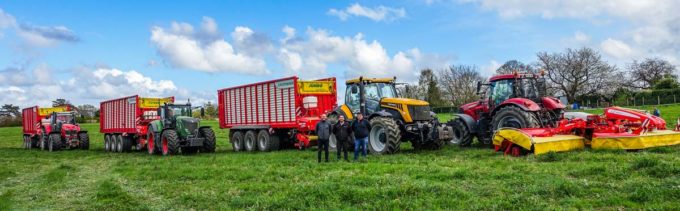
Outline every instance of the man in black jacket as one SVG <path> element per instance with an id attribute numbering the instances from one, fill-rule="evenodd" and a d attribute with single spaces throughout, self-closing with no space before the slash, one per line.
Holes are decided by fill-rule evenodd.
<path id="1" fill-rule="evenodd" d="M 341 153 L 344 153 L 344 159 L 348 162 L 348 152 L 349 146 L 351 142 L 351 136 L 350 136 L 352 131 L 349 123 L 345 121 L 344 115 L 338 116 L 338 121 L 333 127 L 333 136 L 334 134 L 336 139 L 337 159 L 340 160 L 341 158 Z"/>
<path id="2" fill-rule="evenodd" d="M 329 122 L 326 121 L 326 116 L 327 115 L 323 114 L 320 116 L 321 120 L 316 124 L 315 130 L 318 137 L 318 160 L 319 164 L 321 162 L 322 150 L 326 151 L 325 152 L 325 161 L 329 163 L 329 151 L 328 147 L 330 135 L 331 134 L 332 126 Z"/>
<path id="3" fill-rule="evenodd" d="M 355 139 L 354 158 L 355 162 L 358 158 L 360 148 L 362 151 L 362 156 L 366 158 L 367 150 L 367 146 L 369 133 L 371 129 L 370 122 L 363 118 L 363 113 L 357 113 L 357 119 L 352 123 L 351 127 L 354 134 Z"/>

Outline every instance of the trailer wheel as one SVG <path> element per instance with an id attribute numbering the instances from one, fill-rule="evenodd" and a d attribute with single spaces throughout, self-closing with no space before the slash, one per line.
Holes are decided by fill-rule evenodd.
<path id="1" fill-rule="evenodd" d="M 30 142 L 29 149 L 35 148 L 38 148 L 39 144 L 39 140 L 40 140 L 38 136 L 34 136 L 30 138 L 31 144 Z"/>
<path id="2" fill-rule="evenodd" d="M 88 150 L 89 148 L 89 137 L 88 133 L 80 133 L 78 134 L 79 138 L 79 145 L 80 149 L 84 150 Z"/>
<path id="3" fill-rule="evenodd" d="M 240 131 L 237 131 L 233 132 L 231 137 L 230 138 L 231 144 L 232 142 L 232 147 L 235 152 L 242 151 L 244 150 L 243 133 Z"/>
<path id="4" fill-rule="evenodd" d="M 278 142 L 278 137 L 274 135 L 270 135 L 268 131 L 263 129 L 258 132 L 257 137 L 258 149 L 261 151 L 269 151 L 276 150 L 279 144 L 274 142 Z"/>
<path id="5" fill-rule="evenodd" d="M 216 144 L 216 140 L 214 132 L 211 128 L 203 128 L 199 129 L 199 131 L 200 135 L 201 134 L 204 139 L 203 145 L 200 149 L 201 154 L 202 153 L 210 153 L 215 152 Z"/>
<path id="6" fill-rule="evenodd" d="M 109 143 L 110 141 L 110 136 L 109 134 L 105 134 L 104 137 L 104 148 L 106 152 L 110 151 Z"/>
<path id="7" fill-rule="evenodd" d="M 56 134 L 50 134 L 49 137 L 49 150 L 50 152 L 57 151 L 61 149 L 61 136 L 62 135 L 54 133 Z"/>
<path id="8" fill-rule="evenodd" d="M 150 130 L 149 131 L 147 134 L 147 150 L 148 154 L 154 155 L 152 154 L 157 154 L 159 151 L 156 145 L 156 137 L 155 133 Z"/>
<path id="9" fill-rule="evenodd" d="M 370 120 L 371 127 L 371 131 L 369 133 L 368 147 L 372 153 L 379 154 L 390 154 L 399 151 L 401 142 L 401 137 L 400 130 L 396 122 L 393 118 L 385 117 L 376 117 Z"/>
<path id="10" fill-rule="evenodd" d="M 23 147 L 24 149 L 28 149 L 28 145 L 27 142 L 28 144 L 27 137 L 25 134 L 23 137 Z"/>
<path id="11" fill-rule="evenodd" d="M 122 136 L 120 135 L 114 135 L 113 138 L 114 139 L 113 150 L 115 152 L 121 152 L 122 150 Z"/>
<path id="12" fill-rule="evenodd" d="M 161 143 L 162 155 L 166 156 L 168 155 L 172 155 L 177 153 L 179 149 L 179 141 L 177 136 L 177 132 L 174 130 L 164 130 L 162 134 Z"/>
<path id="13" fill-rule="evenodd" d="M 244 138 L 245 146 L 246 151 L 247 151 L 251 152 L 256 150 L 257 146 L 256 145 L 256 135 L 254 131 L 255 130 L 248 130 L 246 133 Z"/>
<path id="14" fill-rule="evenodd" d="M 129 136 L 122 136 L 122 152 L 127 152 L 131 151 L 132 147 L 132 136 L 128 135 Z"/>
<path id="15" fill-rule="evenodd" d="M 452 139 L 447 143 L 451 144 L 458 145 L 461 147 L 465 147 L 470 146 L 473 140 L 473 136 L 470 131 L 470 130 L 466 125 L 462 119 L 459 118 L 454 120 L 449 121 L 448 126 L 449 124 L 453 128 Z"/>

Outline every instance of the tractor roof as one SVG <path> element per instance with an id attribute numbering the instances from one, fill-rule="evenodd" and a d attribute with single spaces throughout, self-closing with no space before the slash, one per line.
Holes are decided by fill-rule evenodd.
<path id="1" fill-rule="evenodd" d="M 514 74 L 505 74 L 492 76 L 489 80 L 489 82 L 493 82 L 495 81 L 512 79 L 519 78 L 537 78 L 541 76 L 539 74 L 525 73 L 516 73 Z"/>
<path id="2" fill-rule="evenodd" d="M 346 84 L 353 84 L 358 83 L 362 81 L 372 83 L 393 83 L 396 81 L 396 77 L 394 78 L 370 78 L 358 77 L 360 78 L 351 79 L 346 81 Z"/>

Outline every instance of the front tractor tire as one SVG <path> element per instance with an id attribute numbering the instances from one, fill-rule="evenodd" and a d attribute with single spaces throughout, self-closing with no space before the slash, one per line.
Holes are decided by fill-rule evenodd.
<path id="1" fill-rule="evenodd" d="M 371 127 L 371 131 L 369 133 L 368 147 L 371 152 L 375 154 L 390 154 L 398 152 L 400 150 L 401 138 L 401 132 L 396 122 L 393 118 L 385 117 L 376 117 L 370 120 Z"/>
<path id="2" fill-rule="evenodd" d="M 61 135 L 57 133 L 55 133 L 49 135 L 48 148 L 50 152 L 57 151 L 61 149 Z"/>
<path id="3" fill-rule="evenodd" d="M 216 140 L 214 132 L 211 128 L 202 128 L 198 130 L 200 131 L 199 132 L 204 139 L 203 145 L 200 149 L 201 154 L 202 153 L 210 153 L 215 152 L 216 146 Z"/>
<path id="4" fill-rule="evenodd" d="M 449 121 L 448 125 L 452 126 L 453 131 L 452 135 L 452 139 L 448 142 L 449 144 L 458 145 L 461 147 L 467 147 L 471 145 L 473 140 L 473 136 L 470 130 L 466 125 L 464 121 L 460 118 L 457 118 L 457 119 Z"/>
<path id="5" fill-rule="evenodd" d="M 536 115 L 532 112 L 524 110 L 518 107 L 512 106 L 508 106 L 500 109 L 493 117 L 491 125 L 493 134 L 498 130 L 505 127 L 521 129 L 519 128 L 535 128 L 540 127 L 539 121 Z"/>
<path id="6" fill-rule="evenodd" d="M 89 148 L 89 137 L 88 133 L 80 133 L 78 134 L 79 142 L 79 148 L 82 150 L 88 150 Z"/>
<path id="7" fill-rule="evenodd" d="M 179 145 L 179 141 L 177 133 L 175 130 L 166 130 L 162 132 L 161 145 L 161 151 L 164 156 L 176 154 L 178 151 L 180 146 Z"/>

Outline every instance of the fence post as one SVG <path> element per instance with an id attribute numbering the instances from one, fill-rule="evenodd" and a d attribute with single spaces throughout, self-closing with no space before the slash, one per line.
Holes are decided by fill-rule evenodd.
<path id="1" fill-rule="evenodd" d="M 660 95 L 657 95 L 657 105 L 658 105 L 662 104 L 660 102 Z"/>
<path id="2" fill-rule="evenodd" d="M 676 95 L 673 95 L 674 101 L 673 102 L 674 104 L 677 103 L 676 100 Z"/>
<path id="3" fill-rule="evenodd" d="M 645 99 L 646 98 L 642 97 L 642 106 L 646 105 L 645 104 Z"/>

